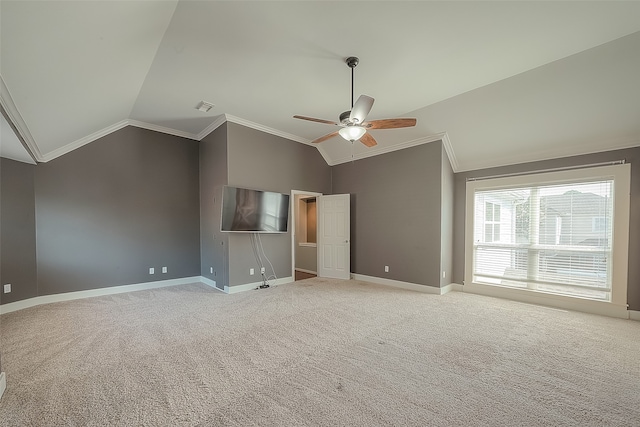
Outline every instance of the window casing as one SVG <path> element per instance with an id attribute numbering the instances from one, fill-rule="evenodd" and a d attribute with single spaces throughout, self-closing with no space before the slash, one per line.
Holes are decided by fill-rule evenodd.
<path id="1" fill-rule="evenodd" d="M 594 168 L 472 181 L 467 183 L 467 206 L 465 287 L 476 291 L 493 286 L 492 295 L 507 287 L 512 292 L 543 294 L 547 298 L 574 298 L 626 306 L 630 165 L 615 165 Z"/>

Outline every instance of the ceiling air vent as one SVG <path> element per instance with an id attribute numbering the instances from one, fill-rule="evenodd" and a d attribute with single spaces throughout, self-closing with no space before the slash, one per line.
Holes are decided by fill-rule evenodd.
<path id="1" fill-rule="evenodd" d="M 197 109 L 202 112 L 208 112 L 214 105 L 214 104 L 204 101 L 200 101 L 196 107 L 196 109 Z"/>

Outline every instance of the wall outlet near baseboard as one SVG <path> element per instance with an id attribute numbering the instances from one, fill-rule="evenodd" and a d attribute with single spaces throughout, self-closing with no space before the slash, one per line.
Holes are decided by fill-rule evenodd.
<path id="1" fill-rule="evenodd" d="M 168 269 L 167 271 L 167 267 L 162 267 L 162 273 L 167 273 Z"/>
<path id="2" fill-rule="evenodd" d="M 255 272 L 254 268 L 250 268 L 249 273 L 250 275 L 254 275 L 255 273 Z"/>
<path id="3" fill-rule="evenodd" d="M 152 275 L 150 274 L 155 274 L 155 270 L 152 266 L 150 269 L 149 267 L 149 274 Z"/>
<path id="4" fill-rule="evenodd" d="M 446 271 L 443 271 L 442 274 L 442 278 L 446 278 Z"/>
<path id="5" fill-rule="evenodd" d="M 389 266 L 385 266 L 384 269 L 385 272 L 389 272 Z"/>
<path id="6" fill-rule="evenodd" d="M 266 270 L 265 271 L 265 267 L 263 267 L 260 269 L 260 273 L 263 274 L 264 274 Z"/>
<path id="7" fill-rule="evenodd" d="M 213 274 L 214 272 L 213 267 L 210 267 L 210 273 Z"/>
<path id="8" fill-rule="evenodd" d="M 3 292 L 6 293 L 10 293 L 11 291 L 11 284 L 5 284 L 3 287 Z"/>

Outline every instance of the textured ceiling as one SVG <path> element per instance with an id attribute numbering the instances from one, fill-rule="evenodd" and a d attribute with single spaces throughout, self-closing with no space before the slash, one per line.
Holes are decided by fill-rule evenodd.
<path id="1" fill-rule="evenodd" d="M 371 149 L 335 137 L 317 146 L 329 165 L 443 138 L 455 171 L 467 170 L 640 145 L 640 2 L 352 2 L 86 1 L 0 1 L 2 105 L 40 162 L 49 160 L 129 124 L 199 140 L 226 119 L 305 143 L 333 130 L 332 126 L 292 119 L 295 114 L 334 120 L 351 106 L 351 74 L 343 59 L 355 54 L 361 61 L 355 72 L 355 93 L 371 95 L 376 101 L 368 118 L 417 117 L 416 128 L 371 131 L 380 144 Z M 216 105 L 205 114 L 194 108 L 202 99 Z"/>

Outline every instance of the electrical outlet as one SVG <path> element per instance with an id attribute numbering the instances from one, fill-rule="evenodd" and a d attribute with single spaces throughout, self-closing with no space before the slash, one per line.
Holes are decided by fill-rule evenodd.
<path id="1" fill-rule="evenodd" d="M 446 278 L 446 273 L 447 272 L 443 271 L 442 276 L 442 278 Z"/>
<path id="2" fill-rule="evenodd" d="M 264 274 L 265 272 L 265 267 L 262 267 L 260 271 L 261 274 Z"/>
<path id="3" fill-rule="evenodd" d="M 150 275 L 155 273 L 155 269 L 152 267 L 150 268 L 149 269 L 149 273 Z"/>
<path id="4" fill-rule="evenodd" d="M 214 272 L 213 267 L 210 267 L 210 273 L 213 274 Z"/>
<path id="5" fill-rule="evenodd" d="M 11 284 L 5 284 L 3 288 L 4 293 L 10 293 L 11 291 Z"/>
<path id="6" fill-rule="evenodd" d="M 385 272 L 389 272 L 389 266 L 385 266 L 384 269 Z"/>
<path id="7" fill-rule="evenodd" d="M 162 273 L 167 273 L 167 267 L 162 267 Z"/>
<path id="8" fill-rule="evenodd" d="M 255 273 L 255 272 L 254 268 L 250 268 L 249 273 L 250 275 L 254 275 Z"/>

